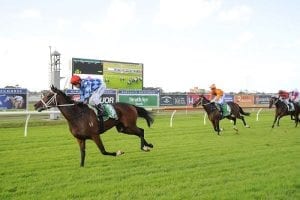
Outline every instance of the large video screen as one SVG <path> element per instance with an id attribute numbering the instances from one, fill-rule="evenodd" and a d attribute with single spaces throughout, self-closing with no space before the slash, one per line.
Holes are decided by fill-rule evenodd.
<path id="1" fill-rule="evenodd" d="M 143 90 L 143 64 L 141 63 L 121 62 L 117 61 L 113 61 L 90 59 L 76 58 L 72 58 L 72 74 L 78 75 L 82 78 L 89 78 L 87 77 L 95 78 L 99 78 L 105 81 L 107 89 L 134 89 Z"/>
<path id="2" fill-rule="evenodd" d="M 90 59 L 76 58 L 72 58 L 72 74 L 83 75 L 83 76 L 90 75 L 103 75 L 103 66 L 100 60 Z"/>
<path id="3" fill-rule="evenodd" d="M 107 88 L 116 89 L 143 89 L 143 64 L 139 63 L 118 62 L 114 61 L 101 61 L 103 63 L 104 79 L 105 83 L 106 81 Z"/>

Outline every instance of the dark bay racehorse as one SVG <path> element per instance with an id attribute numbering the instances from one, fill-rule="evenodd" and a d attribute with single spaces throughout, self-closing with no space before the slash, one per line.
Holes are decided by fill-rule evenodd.
<path id="1" fill-rule="evenodd" d="M 53 107 L 57 107 L 68 122 L 70 132 L 77 140 L 80 148 L 81 156 L 81 161 L 80 166 L 84 167 L 85 156 L 86 140 L 90 139 L 94 141 L 102 154 L 105 155 L 117 156 L 124 153 L 120 150 L 116 152 L 107 152 L 100 137 L 101 134 L 115 126 L 118 131 L 127 134 L 139 136 L 141 142 L 140 147 L 143 151 L 150 151 L 150 148 L 154 148 L 152 144 L 147 142 L 144 137 L 144 129 L 137 127 L 137 118 L 141 117 L 146 120 L 149 127 L 154 121 L 151 115 L 151 113 L 144 109 L 144 108 L 125 103 L 116 103 L 112 105 L 116 111 L 118 118 L 117 120 L 110 118 L 104 122 L 104 127 L 101 128 L 97 119 L 95 112 L 85 104 L 75 102 L 62 91 L 51 85 L 51 90 L 38 102 L 34 106 L 36 110 L 41 111 Z"/>
<path id="2" fill-rule="evenodd" d="M 198 99 L 194 102 L 193 107 L 198 107 L 196 106 L 202 105 L 208 116 L 208 117 L 212 124 L 214 129 L 218 134 L 219 136 L 220 129 L 219 125 L 219 121 L 223 119 L 223 118 L 215 103 L 209 101 L 204 95 L 200 95 Z M 245 127 L 250 128 L 250 126 L 246 124 L 245 120 L 243 115 L 248 116 L 250 115 L 250 113 L 244 112 L 242 108 L 237 104 L 233 102 L 227 102 L 231 109 L 230 115 L 226 116 L 227 119 L 233 120 L 234 124 L 234 131 L 235 129 L 237 134 L 238 132 L 238 130 L 236 126 L 236 118 L 238 118 L 242 120 Z"/>
<path id="3" fill-rule="evenodd" d="M 272 96 L 269 101 L 269 108 L 273 108 L 272 107 L 274 104 L 276 108 L 275 111 L 275 116 L 272 127 L 273 129 L 275 124 L 277 121 L 277 126 L 279 126 L 279 122 L 282 117 L 288 115 L 290 115 L 292 120 L 293 118 L 295 121 L 295 127 L 297 127 L 299 120 L 300 107 L 299 104 L 293 102 L 295 110 L 293 111 L 288 111 L 288 108 L 286 104 L 277 97 L 273 96 Z"/>

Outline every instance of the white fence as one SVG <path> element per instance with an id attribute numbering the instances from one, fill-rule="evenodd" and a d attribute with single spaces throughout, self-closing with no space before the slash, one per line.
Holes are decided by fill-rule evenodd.
<path id="1" fill-rule="evenodd" d="M 33 111 L 24 111 L 8 112 L 4 111 L 6 112 L 0 112 L 0 116 L 13 116 L 11 115 L 17 116 L 24 115 L 26 116 L 26 120 L 24 130 L 24 134 L 25 138 L 27 136 L 27 132 L 28 122 L 30 118 L 31 115 L 37 115 L 54 114 L 60 114 L 60 111 L 45 111 L 41 112 Z"/>

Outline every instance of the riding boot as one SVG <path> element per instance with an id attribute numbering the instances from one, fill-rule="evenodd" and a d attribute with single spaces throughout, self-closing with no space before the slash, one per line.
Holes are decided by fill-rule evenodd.
<path id="1" fill-rule="evenodd" d="M 293 110 L 293 106 L 292 103 L 288 103 L 289 109 L 289 111 L 292 111 Z"/>
<path id="2" fill-rule="evenodd" d="M 98 112 L 97 111 L 97 115 L 99 122 L 100 131 L 101 133 L 104 132 L 104 124 L 103 117 L 104 109 L 101 103 L 100 102 L 97 106 L 96 104 L 96 108 Z"/>

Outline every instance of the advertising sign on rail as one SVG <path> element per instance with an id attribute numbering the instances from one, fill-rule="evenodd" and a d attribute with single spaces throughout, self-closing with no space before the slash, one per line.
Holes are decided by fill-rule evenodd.
<path id="1" fill-rule="evenodd" d="M 225 102 L 233 102 L 234 100 L 234 96 L 229 94 L 225 94 L 224 99 Z"/>
<path id="2" fill-rule="evenodd" d="M 199 95 L 201 94 L 192 93 L 188 93 L 190 94 L 187 94 L 187 105 L 189 106 L 193 105 L 194 102 L 198 99 L 199 99 Z M 202 94 L 206 97 L 204 98 L 210 99 L 210 94 Z"/>
<path id="3" fill-rule="evenodd" d="M 256 95 L 255 98 L 255 104 L 262 105 L 269 105 L 269 102 L 271 95 Z"/>
<path id="4" fill-rule="evenodd" d="M 131 104 L 138 106 L 145 107 L 158 107 L 159 105 L 159 91 L 157 90 L 120 90 L 118 95 L 119 101 L 119 102 L 123 102 Z"/>
<path id="5" fill-rule="evenodd" d="M 190 94 L 187 94 L 187 105 L 189 106 L 193 105 L 194 102 L 198 99 L 199 99 L 199 94 L 192 93 L 188 93 Z"/>
<path id="6" fill-rule="evenodd" d="M 253 106 L 254 104 L 254 95 L 235 95 L 234 98 L 234 102 L 238 103 L 241 106 Z"/>
<path id="7" fill-rule="evenodd" d="M 187 96 L 184 94 L 180 95 L 170 94 L 161 94 L 160 97 L 160 106 L 186 106 L 187 103 L 186 102 Z"/>
<path id="8" fill-rule="evenodd" d="M 0 88 L 0 110 L 12 109 L 27 109 L 27 93 L 28 95 L 27 89 L 17 88 Z"/>
<path id="9" fill-rule="evenodd" d="M 116 102 L 117 96 L 117 91 L 115 90 L 105 90 L 105 91 L 101 98 L 101 103 L 106 103 L 111 104 Z M 65 91 L 67 95 L 71 97 L 71 99 L 75 101 L 79 101 L 80 97 L 80 91 L 75 89 L 68 89 Z"/>

